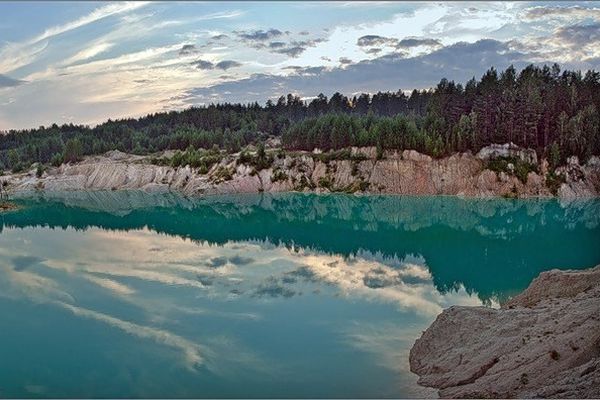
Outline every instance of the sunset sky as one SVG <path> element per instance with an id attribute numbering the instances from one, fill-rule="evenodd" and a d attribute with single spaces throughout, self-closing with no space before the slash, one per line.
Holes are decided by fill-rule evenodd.
<path id="1" fill-rule="evenodd" d="M 81 2 L 0 2 L 0 130 L 70 122 L 92 124 L 111 118 L 140 115 L 221 101 L 241 102 L 264 101 L 291 92 L 305 98 L 339 91 L 349 96 L 355 93 L 432 87 L 443 77 L 463 82 L 474 76 L 479 77 L 490 65 L 502 70 L 511 64 L 518 68 L 530 63 L 559 63 L 563 69 L 600 69 L 600 4 L 592 2 L 499 3 L 295 2 L 127 2 L 123 3 Z"/>

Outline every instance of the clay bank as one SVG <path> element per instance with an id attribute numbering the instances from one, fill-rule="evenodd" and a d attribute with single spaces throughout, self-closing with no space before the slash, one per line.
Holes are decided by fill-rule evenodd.
<path id="1" fill-rule="evenodd" d="M 553 270 L 541 273 L 524 292 L 510 300 L 499 309 L 455 306 L 443 311 L 416 342 L 410 352 L 410 370 L 420 376 L 418 384 L 439 389 L 440 397 L 465 398 L 600 398 L 600 266 L 587 270 Z"/>
<path id="2" fill-rule="evenodd" d="M 412 150 L 378 153 L 374 147 L 354 148 L 327 153 L 312 152 L 291 152 L 273 148 L 267 149 L 260 157 L 252 150 L 234 154 L 216 153 L 206 155 L 207 162 L 200 156 L 200 166 L 185 164 L 174 166 L 173 158 L 182 158 L 182 153 L 167 152 L 158 156 L 141 156 L 112 151 L 100 156 L 87 157 L 79 162 L 66 164 L 42 170 L 34 168 L 29 171 L 0 177 L 3 186 L 12 192 L 45 191 L 138 189 L 153 192 L 175 191 L 188 195 L 302 191 L 393 194 L 406 195 L 453 195 L 473 197 L 516 197 L 557 196 L 567 199 L 597 197 L 600 193 L 600 158 L 593 157 L 583 164 L 575 157 L 570 157 L 565 165 L 553 169 L 545 159 L 538 160 L 535 151 L 506 144 L 489 146 L 476 153 L 458 153 L 446 158 L 435 159 Z"/>

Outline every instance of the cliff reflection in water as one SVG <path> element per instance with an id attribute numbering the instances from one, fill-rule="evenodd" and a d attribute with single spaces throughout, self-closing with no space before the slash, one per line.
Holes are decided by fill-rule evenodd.
<path id="1" fill-rule="evenodd" d="M 3 215 L 2 227 L 43 227 L 86 229 L 96 227 L 108 230 L 130 230 L 146 228 L 157 232 L 221 246 L 239 242 L 257 242 L 263 245 L 282 245 L 299 253 L 329 255 L 332 263 L 338 262 L 335 256 L 340 256 L 351 266 L 357 260 L 375 260 L 390 267 L 390 271 L 366 270 L 353 278 L 362 279 L 367 288 L 382 289 L 403 282 L 401 274 L 406 275 L 406 264 L 422 265 L 431 279 L 418 272 L 404 276 L 404 280 L 432 279 L 436 289 L 443 294 L 464 286 L 469 293 L 475 292 L 483 301 L 500 300 L 524 288 L 539 272 L 552 268 L 587 268 L 600 262 L 600 201 L 583 201 L 561 205 L 557 200 L 543 199 L 519 200 L 496 199 L 482 200 L 441 197 L 358 196 L 297 194 L 220 196 L 192 199 L 170 194 L 153 195 L 137 192 L 78 192 L 40 195 L 19 200 L 24 207 L 20 211 Z M 277 281 L 273 292 L 265 289 L 266 294 L 292 295 L 293 290 Z M 309 270 L 303 279 L 331 279 Z M 289 282 L 303 276 L 281 275 Z"/>

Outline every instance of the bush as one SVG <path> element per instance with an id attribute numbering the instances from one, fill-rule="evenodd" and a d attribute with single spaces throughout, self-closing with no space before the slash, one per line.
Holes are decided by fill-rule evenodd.
<path id="1" fill-rule="evenodd" d="M 63 156 L 59 153 L 55 153 L 52 157 L 50 163 L 51 161 L 51 165 L 58 167 L 63 163 Z"/>
<path id="2" fill-rule="evenodd" d="M 552 171 L 553 172 L 549 172 L 546 176 L 546 185 L 550 191 L 553 195 L 557 195 L 560 187 L 565 181 L 565 177 L 563 175 L 559 175 Z"/>
<path id="3" fill-rule="evenodd" d="M 237 164 L 240 165 L 242 164 L 252 166 L 258 171 L 269 168 L 273 165 L 274 157 L 270 154 L 266 153 L 264 146 L 264 144 L 260 143 L 257 152 L 254 156 L 246 151 L 242 151 L 239 156 L 237 160 Z"/>
<path id="4" fill-rule="evenodd" d="M 215 172 L 211 179 L 213 183 L 217 184 L 220 183 L 231 180 L 233 177 L 233 172 L 230 167 L 220 166 Z"/>
<path id="5" fill-rule="evenodd" d="M 518 158 L 512 157 L 497 157 L 499 158 L 489 159 L 485 166 L 488 169 L 493 171 L 497 173 L 502 172 L 515 176 L 523 183 L 527 183 L 527 175 L 531 172 L 538 172 L 537 166 L 533 164 L 523 161 Z M 512 170 L 509 168 L 509 164 L 514 165 Z"/>
<path id="6" fill-rule="evenodd" d="M 332 190 L 333 188 L 333 181 L 331 177 L 327 175 L 326 176 L 320 177 L 318 180 L 318 186 L 322 188 Z"/>
<path id="7" fill-rule="evenodd" d="M 289 177 L 288 176 L 285 172 L 280 169 L 276 169 L 273 171 L 273 175 L 271 177 L 271 182 L 275 183 L 273 182 L 287 181 Z"/>
<path id="8" fill-rule="evenodd" d="M 38 164 L 36 170 L 36 176 L 37 178 L 41 178 L 42 177 L 45 170 L 44 166 L 42 164 Z"/>
<path id="9" fill-rule="evenodd" d="M 82 145 L 79 139 L 75 138 L 76 139 L 70 139 L 66 142 L 64 152 L 63 158 L 63 162 L 76 162 L 80 160 L 83 155 L 83 150 Z"/>

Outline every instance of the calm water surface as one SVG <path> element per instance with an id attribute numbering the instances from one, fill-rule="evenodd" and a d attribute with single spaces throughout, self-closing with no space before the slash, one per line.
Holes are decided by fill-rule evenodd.
<path id="1" fill-rule="evenodd" d="M 540 271 L 552 268 L 585 268 L 600 263 L 600 201 L 561 204 L 554 200 L 466 200 L 448 197 L 321 196 L 300 194 L 227 196 L 192 200 L 172 195 L 149 195 L 139 192 L 95 192 L 46 195 L 19 199 L 21 210 L 0 215 L 0 397 L 423 397 L 433 393 L 420 387 L 408 369 L 408 352 L 413 342 L 443 308 L 455 304 L 495 306 L 527 286 Z"/>

